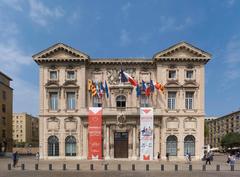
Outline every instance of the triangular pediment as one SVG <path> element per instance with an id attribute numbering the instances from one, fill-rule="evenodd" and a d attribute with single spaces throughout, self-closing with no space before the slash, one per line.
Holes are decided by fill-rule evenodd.
<path id="1" fill-rule="evenodd" d="M 83 61 L 88 59 L 89 57 L 88 55 L 82 52 L 67 45 L 62 43 L 58 43 L 54 45 L 34 55 L 33 54 L 33 58 L 36 62 L 40 63 L 38 62 L 56 61 Z"/>
<path id="2" fill-rule="evenodd" d="M 193 58 L 210 59 L 211 57 L 212 56 L 208 53 L 192 45 L 185 42 L 181 42 L 166 49 L 162 51 L 155 54 L 153 58 L 157 60 L 159 59 L 166 58 L 177 58 L 181 59 L 182 58 L 186 59 L 189 58 L 189 59 Z"/>

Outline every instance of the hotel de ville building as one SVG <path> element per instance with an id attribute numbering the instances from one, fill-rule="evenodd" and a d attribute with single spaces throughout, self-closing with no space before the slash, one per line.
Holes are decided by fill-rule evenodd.
<path id="1" fill-rule="evenodd" d="M 93 58 L 89 55 L 62 43 L 56 44 L 34 55 L 33 59 L 39 65 L 40 91 L 39 135 L 40 159 L 115 159 L 120 158 L 136 160 L 153 160 L 158 158 L 165 159 L 167 154 L 171 160 L 183 160 L 186 153 L 190 153 L 193 159 L 200 159 L 203 153 L 204 139 L 204 124 L 205 110 L 204 106 L 205 88 L 205 65 L 211 58 L 210 54 L 186 42 L 181 42 L 157 53 L 150 58 Z"/>

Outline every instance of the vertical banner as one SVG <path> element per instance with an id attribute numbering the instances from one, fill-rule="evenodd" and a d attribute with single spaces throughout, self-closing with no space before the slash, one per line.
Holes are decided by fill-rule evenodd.
<path id="1" fill-rule="evenodd" d="M 140 159 L 143 160 L 153 160 L 153 123 L 153 109 L 151 108 L 140 108 Z"/>
<path id="2" fill-rule="evenodd" d="M 88 119 L 88 159 L 93 159 L 97 160 L 98 159 L 102 159 L 102 108 L 100 107 L 91 107 L 89 108 Z"/>

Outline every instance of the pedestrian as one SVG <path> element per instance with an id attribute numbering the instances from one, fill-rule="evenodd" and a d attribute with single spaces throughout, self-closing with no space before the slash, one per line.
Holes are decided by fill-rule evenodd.
<path id="1" fill-rule="evenodd" d="M 206 166 L 208 162 L 209 165 L 211 165 L 211 153 L 209 151 L 206 155 Z"/>
<path id="2" fill-rule="evenodd" d="M 39 158 L 40 156 L 38 151 L 36 154 L 36 160 L 39 161 Z"/>
<path id="3" fill-rule="evenodd" d="M 235 159 L 234 155 L 231 154 L 229 158 L 229 164 L 230 166 L 234 166 L 235 164 Z"/>
<path id="4" fill-rule="evenodd" d="M 191 153 L 188 153 L 188 158 L 190 164 L 191 161 Z"/>
<path id="5" fill-rule="evenodd" d="M 169 153 L 166 153 L 166 158 L 168 162 L 169 160 Z"/>
<path id="6" fill-rule="evenodd" d="M 159 161 L 160 159 L 160 152 L 158 152 L 158 156 L 157 157 Z"/>
<path id="7" fill-rule="evenodd" d="M 17 150 L 14 154 L 13 152 L 13 158 L 12 156 L 13 162 L 13 167 L 15 168 L 18 162 L 18 157 L 19 159 L 18 154 L 18 153 Z"/>
<path id="8" fill-rule="evenodd" d="M 189 161 L 189 155 L 190 154 L 186 153 L 185 157 L 187 164 Z"/>

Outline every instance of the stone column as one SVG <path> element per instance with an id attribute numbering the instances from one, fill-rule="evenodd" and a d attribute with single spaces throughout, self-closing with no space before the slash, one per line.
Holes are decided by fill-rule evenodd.
<path id="1" fill-rule="evenodd" d="M 110 131 L 109 133 L 110 129 L 109 131 L 109 125 L 107 125 L 106 128 L 106 155 L 105 159 L 108 160 L 106 159 L 110 159 L 110 147 L 109 149 L 110 142 L 109 144 L 110 140 L 110 135 L 109 137 Z"/>
<path id="2" fill-rule="evenodd" d="M 83 127 L 83 154 L 82 159 L 87 159 L 88 153 L 88 149 L 87 151 L 88 147 L 88 138 L 87 127 L 85 124 Z"/>
<path id="3" fill-rule="evenodd" d="M 133 142 L 132 140 L 133 148 L 132 159 L 135 160 L 137 159 L 136 152 L 137 148 L 136 150 L 136 127 L 134 124 L 133 129 Z"/>

